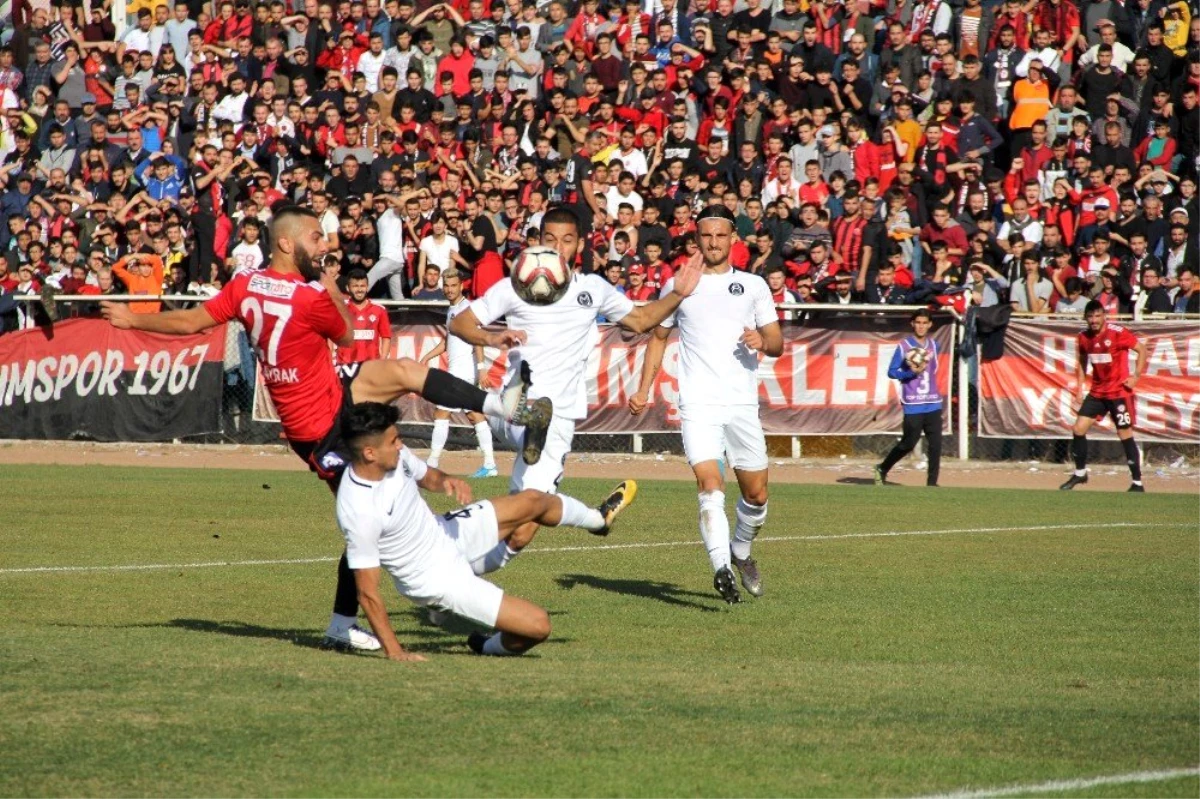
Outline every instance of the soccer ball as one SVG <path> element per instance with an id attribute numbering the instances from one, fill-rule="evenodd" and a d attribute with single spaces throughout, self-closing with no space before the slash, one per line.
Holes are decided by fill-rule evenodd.
<path id="1" fill-rule="evenodd" d="M 542 246 L 534 246 L 526 249 L 518 258 L 511 275 L 512 283 L 518 296 L 523 300 L 534 305 L 550 305 L 562 298 L 568 289 L 572 275 L 570 269 L 559 254 L 551 248 Z"/>
<path id="2" fill-rule="evenodd" d="M 906 356 L 906 360 L 912 369 L 918 369 L 924 365 L 929 359 L 929 350 L 922 348 L 914 348 L 909 350 Z"/>

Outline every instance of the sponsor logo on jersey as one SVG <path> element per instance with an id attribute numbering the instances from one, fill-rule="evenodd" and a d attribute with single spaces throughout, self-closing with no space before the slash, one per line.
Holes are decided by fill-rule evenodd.
<path id="1" fill-rule="evenodd" d="M 585 307 L 591 307 L 593 304 L 593 299 L 590 292 L 585 291 L 578 294 L 577 300 L 579 305 Z"/>
<path id="2" fill-rule="evenodd" d="M 729 284 L 728 290 L 730 294 L 736 296 L 740 296 L 744 294 L 744 288 L 743 284 L 736 282 Z"/>
<path id="3" fill-rule="evenodd" d="M 251 293 L 280 298 L 292 298 L 299 284 L 289 281 L 279 281 L 262 274 L 256 274 L 249 279 L 247 291 Z"/>
<path id="4" fill-rule="evenodd" d="M 1095 364 L 1102 363 L 1111 363 L 1113 360 L 1112 355 L 1108 353 L 1096 353 L 1089 356 L 1090 361 Z"/>

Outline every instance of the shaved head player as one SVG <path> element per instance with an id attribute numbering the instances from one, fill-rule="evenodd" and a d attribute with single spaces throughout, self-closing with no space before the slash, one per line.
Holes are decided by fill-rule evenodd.
<path id="1" fill-rule="evenodd" d="M 757 372 L 760 353 L 774 357 L 782 354 L 782 335 L 770 288 L 760 276 L 733 270 L 729 260 L 735 225 L 733 215 L 722 206 L 710 206 L 699 214 L 696 233 L 705 266 L 698 287 L 680 303 L 675 313 L 655 329 L 648 346 L 639 389 L 630 399 L 629 406 L 634 416 L 643 412 L 663 359 L 670 327 L 679 327 L 679 404 L 683 444 L 698 485 L 700 531 L 714 571 L 714 588 L 730 605 L 741 600 L 730 562 L 739 569 L 743 588 L 756 597 L 764 593 L 757 563 L 750 557 L 751 545 L 767 516 L 767 451 L 759 414 Z M 726 456 L 735 473 L 741 496 L 736 507 L 736 530 L 732 545 L 725 507 L 724 478 L 719 463 Z M 668 280 L 663 293 L 673 289 Z"/>
<path id="2" fill-rule="evenodd" d="M 349 458 L 341 439 L 339 416 L 355 402 L 390 402 L 413 390 L 436 404 L 464 408 L 544 430 L 554 411 L 549 399 L 527 404 L 524 398 L 525 385 L 514 385 L 503 395 L 490 394 L 447 373 L 428 368 L 410 359 L 374 360 L 344 369 L 340 379 L 330 358 L 328 341 L 345 347 L 353 344 L 353 326 L 345 299 L 333 278 L 318 267 L 328 248 L 315 213 L 303 208 L 286 206 L 276 211 L 271 224 L 271 264 L 262 271 L 244 271 L 233 277 L 216 297 L 195 308 L 158 314 L 133 314 L 125 304 L 102 302 L 102 312 L 114 327 L 177 335 L 193 334 L 232 320 L 240 321 L 250 335 L 265 383 L 292 449 L 335 491 Z M 337 648 L 379 649 L 378 639 L 357 625 L 358 603 L 354 578 L 343 553 L 339 566 L 333 617 L 326 632 L 326 643 Z M 521 334 L 506 331 L 489 336 L 488 345 L 506 348 L 523 340 Z M 536 462 L 541 453 L 526 449 L 525 458 Z"/>

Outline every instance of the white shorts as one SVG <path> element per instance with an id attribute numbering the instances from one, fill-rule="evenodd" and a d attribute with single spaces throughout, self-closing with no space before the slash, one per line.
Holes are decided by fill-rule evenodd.
<path id="1" fill-rule="evenodd" d="M 493 549 L 499 542 L 499 527 L 494 507 L 489 501 L 481 501 L 436 518 L 451 544 L 443 563 L 435 567 L 437 575 L 422 588 L 415 589 L 398 585 L 397 589 L 416 604 L 437 607 L 488 627 L 495 627 L 503 596 L 501 588 L 474 574 L 471 563 Z"/>
<path id="2" fill-rule="evenodd" d="M 477 385 L 476 375 L 473 372 L 473 364 L 466 366 L 461 366 L 451 365 L 446 371 L 453 376 L 458 378 L 472 385 Z M 437 410 L 446 411 L 453 413 L 462 413 L 467 411 L 460 408 L 452 408 L 436 405 Z"/>
<path id="3" fill-rule="evenodd" d="M 761 471 L 767 469 L 768 463 L 765 439 L 757 406 L 702 406 L 682 411 L 681 430 L 684 449 L 690 465 L 724 459 L 732 468 L 747 471 Z"/>
<path id="4" fill-rule="evenodd" d="M 536 490 L 555 495 L 564 473 L 566 459 L 571 451 L 576 420 L 555 415 L 552 420 L 541 457 L 537 463 L 531 466 L 525 464 L 519 453 L 515 460 L 510 480 L 510 494 L 525 490 Z M 491 419 L 490 423 L 496 436 L 519 449 L 522 445 L 525 428 Z"/>

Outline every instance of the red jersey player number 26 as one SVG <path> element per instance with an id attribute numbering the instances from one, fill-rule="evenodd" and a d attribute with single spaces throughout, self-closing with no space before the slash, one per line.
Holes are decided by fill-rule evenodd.
<path id="1" fill-rule="evenodd" d="M 340 408 L 342 388 L 330 358 L 327 341 L 343 337 L 346 328 L 344 320 L 321 283 L 305 281 L 299 274 L 285 274 L 267 271 L 238 273 L 204 308 L 219 323 L 237 320 L 246 328 L 260 364 L 263 379 L 280 417 L 285 435 L 293 441 L 316 441 L 327 433 Z"/>

